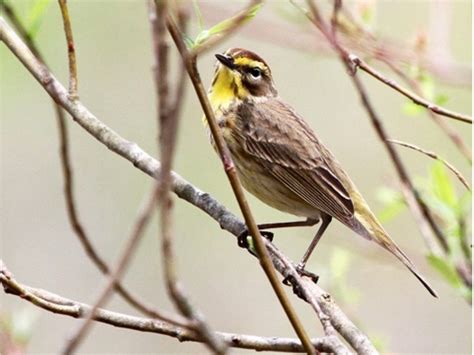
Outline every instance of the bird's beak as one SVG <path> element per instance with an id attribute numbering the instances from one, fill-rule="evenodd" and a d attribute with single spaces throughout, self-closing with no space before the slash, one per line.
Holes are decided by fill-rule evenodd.
<path id="1" fill-rule="evenodd" d="M 219 62 L 223 64 L 226 67 L 232 70 L 236 68 L 235 67 L 234 59 L 230 56 L 229 55 L 215 54 L 215 56 Z"/>

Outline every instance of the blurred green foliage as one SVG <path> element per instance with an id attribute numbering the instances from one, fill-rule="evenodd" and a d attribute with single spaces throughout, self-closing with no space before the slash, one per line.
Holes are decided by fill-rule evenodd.
<path id="1" fill-rule="evenodd" d="M 430 264 L 443 278 L 447 282 L 463 296 L 466 300 L 470 301 L 472 291 L 461 278 L 457 268 L 463 264 L 470 264 L 472 256 L 471 248 L 469 219 L 472 199 L 471 192 L 467 191 L 461 194 L 457 193 L 455 187 L 447 169 L 442 162 L 436 161 L 431 167 L 427 178 L 417 177 L 416 185 L 421 194 L 423 200 L 434 214 L 436 221 L 446 237 L 449 250 L 445 255 L 440 255 L 435 251 L 430 251 L 427 257 Z M 378 192 L 378 198 L 385 205 L 378 217 L 384 222 L 394 218 L 405 209 L 406 205 L 403 195 L 398 191 L 383 186 Z"/>

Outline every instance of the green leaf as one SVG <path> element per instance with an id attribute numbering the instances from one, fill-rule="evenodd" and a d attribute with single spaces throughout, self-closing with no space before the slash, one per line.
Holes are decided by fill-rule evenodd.
<path id="1" fill-rule="evenodd" d="M 449 96 L 445 94 L 437 94 L 435 97 L 434 101 L 437 105 L 441 106 L 445 104 L 449 101 Z"/>
<path id="2" fill-rule="evenodd" d="M 195 43 L 193 39 L 187 35 L 183 33 L 182 32 L 183 39 L 188 49 L 190 49 L 194 47 L 195 45 Z"/>
<path id="3" fill-rule="evenodd" d="M 444 277 L 446 281 L 454 287 L 454 288 L 459 289 L 463 287 L 463 284 L 458 275 L 455 269 L 451 263 L 447 260 L 435 254 L 431 253 L 427 257 L 429 263 Z"/>
<path id="4" fill-rule="evenodd" d="M 405 115 L 413 117 L 420 115 L 425 109 L 422 106 L 418 105 L 411 101 L 408 101 L 402 105 L 402 111 Z"/>
<path id="5" fill-rule="evenodd" d="M 196 38 L 195 45 L 199 45 L 206 41 L 210 37 L 228 31 L 232 26 L 236 17 L 234 15 L 233 17 L 226 19 L 211 27 L 210 29 L 201 31 Z M 263 3 L 260 3 L 253 6 L 249 9 L 245 15 L 244 23 L 248 21 L 253 18 L 261 7 L 262 7 Z M 235 15 L 238 16 L 240 15 Z"/>
<path id="6" fill-rule="evenodd" d="M 377 199 L 384 204 L 383 210 L 378 213 L 378 217 L 381 222 L 386 222 L 394 218 L 404 210 L 406 206 L 403 196 L 400 192 L 386 187 L 382 187 L 377 190 Z"/>
<path id="7" fill-rule="evenodd" d="M 35 0 L 32 5 L 29 11 L 27 18 L 28 18 L 26 26 L 28 35 L 33 39 L 37 34 L 47 9 L 50 4 L 51 4 L 52 0 Z"/>
<path id="8" fill-rule="evenodd" d="M 434 195 L 440 199 L 444 203 L 451 208 L 456 208 L 457 204 L 457 198 L 455 190 L 446 168 L 442 162 L 436 161 L 433 165 L 431 169 L 430 174 L 431 182 Z"/>

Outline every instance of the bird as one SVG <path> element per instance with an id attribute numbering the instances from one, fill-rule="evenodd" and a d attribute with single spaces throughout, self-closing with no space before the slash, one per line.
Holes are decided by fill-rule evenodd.
<path id="1" fill-rule="evenodd" d="M 432 296 L 437 297 L 437 293 L 420 273 L 415 266 L 389 235 L 375 216 L 361 194 L 335 157 L 321 141 L 307 122 L 287 103 L 279 96 L 273 80 L 270 66 L 257 54 L 244 48 L 232 48 L 222 53 L 215 54 L 216 60 L 214 76 L 207 94 L 223 138 L 227 145 L 236 168 L 237 174 L 244 188 L 266 204 L 278 210 L 307 219 L 301 221 L 263 224 L 258 225 L 260 231 L 283 227 L 312 226 L 321 223 L 313 239 L 296 268 L 299 273 L 304 274 L 307 261 L 332 220 L 336 219 L 354 232 L 368 240 L 373 241 L 392 254 L 405 265 L 429 292 Z M 247 233 L 239 237 L 239 244 L 245 247 Z M 211 144 L 217 150 L 211 134 Z M 266 236 L 271 237 L 273 234 L 267 232 Z"/>

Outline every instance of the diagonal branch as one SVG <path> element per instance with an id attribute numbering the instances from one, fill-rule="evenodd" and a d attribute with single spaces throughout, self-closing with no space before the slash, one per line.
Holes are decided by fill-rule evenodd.
<path id="1" fill-rule="evenodd" d="M 225 354 L 227 345 L 213 333 L 200 311 L 193 306 L 178 277 L 173 242 L 173 234 L 171 226 L 172 220 L 172 202 L 170 194 L 171 184 L 171 169 L 174 156 L 179 118 L 177 109 L 172 107 L 169 99 L 168 66 L 168 48 L 166 28 L 166 19 L 168 11 L 168 3 L 164 1 L 150 2 L 149 9 L 155 60 L 154 80 L 156 87 L 158 110 L 158 124 L 160 131 L 158 142 L 162 165 L 157 179 L 159 184 L 158 196 L 160 211 L 161 250 L 163 258 L 163 267 L 167 290 L 172 301 L 181 314 L 193 323 L 193 328 L 215 354 Z"/>
<path id="2" fill-rule="evenodd" d="M 462 174 L 450 163 L 446 160 L 440 157 L 435 153 L 431 151 L 428 151 L 415 145 L 401 141 L 392 139 L 387 140 L 393 144 L 399 145 L 405 147 L 406 147 L 419 152 L 433 159 L 440 161 L 450 170 L 454 173 L 461 183 L 465 186 L 468 191 L 471 191 L 471 188 L 469 184 Z"/>
<path id="3" fill-rule="evenodd" d="M 424 107 L 429 110 L 436 114 L 451 118 L 462 122 L 472 124 L 472 119 L 470 116 L 452 111 L 439 106 L 411 92 L 397 83 L 392 79 L 385 78 L 382 74 L 370 66 L 360 58 L 354 55 L 353 54 L 351 59 L 357 67 L 364 71 L 384 84 L 390 87 L 404 96 L 408 98 L 418 105 Z"/>

